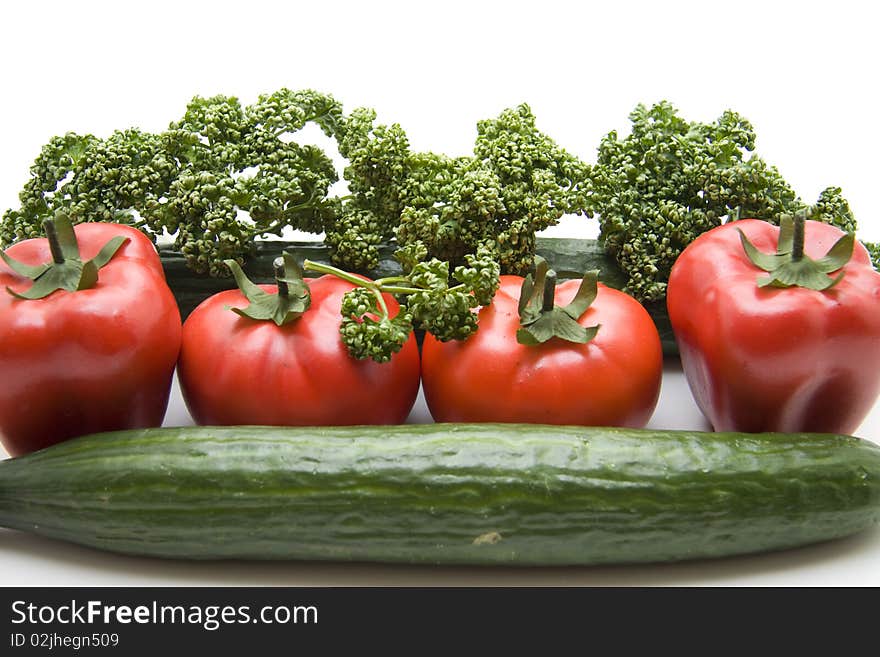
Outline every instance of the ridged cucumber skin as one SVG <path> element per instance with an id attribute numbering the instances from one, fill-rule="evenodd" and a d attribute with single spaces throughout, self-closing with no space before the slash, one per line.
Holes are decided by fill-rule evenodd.
<path id="1" fill-rule="evenodd" d="M 806 434 L 737 434 L 524 425 L 433 425 L 336 428 L 214 427 L 165 428 L 97 434 L 69 441 L 27 456 L 0 462 L 0 525 L 119 553 L 181 559 L 288 559 L 452 564 L 575 565 L 671 561 L 752 553 L 798 546 L 854 534 L 880 521 L 880 446 L 851 436 Z"/>

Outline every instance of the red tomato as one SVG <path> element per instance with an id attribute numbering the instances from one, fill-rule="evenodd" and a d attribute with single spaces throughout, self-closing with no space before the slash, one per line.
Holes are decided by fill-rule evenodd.
<path id="1" fill-rule="evenodd" d="M 185 321 L 178 375 L 182 393 L 192 417 L 198 424 L 317 425 L 393 424 L 404 422 L 412 408 L 419 389 L 419 352 L 412 334 L 403 348 L 386 363 L 353 359 L 339 336 L 341 298 L 355 286 L 332 275 L 315 279 L 305 279 L 311 294 L 311 306 L 300 317 L 282 326 L 239 316 L 230 307 L 245 308 L 249 302 L 238 289 L 221 292 L 201 303 Z M 384 295 L 392 317 L 400 307 L 390 295 Z M 262 290 L 275 294 L 276 285 L 261 285 Z"/>
<path id="2" fill-rule="evenodd" d="M 597 298 L 578 321 L 582 326 L 602 325 L 595 337 L 586 344 L 571 343 L 555 337 L 539 345 L 524 345 L 517 342 L 516 334 L 520 326 L 518 304 L 523 278 L 502 275 L 499 289 L 492 303 L 479 310 L 479 330 L 464 341 L 440 342 L 428 334 L 425 338 L 422 354 L 422 374 L 425 399 L 436 422 L 510 422 L 641 427 L 649 421 L 658 400 L 663 363 L 660 339 L 650 316 L 636 299 L 599 283 Z M 568 304 L 577 291 L 581 281 L 571 279 L 556 286 L 557 305 Z"/>
<path id="3" fill-rule="evenodd" d="M 58 290 L 41 299 L 18 299 L 4 290 L 6 286 L 21 294 L 33 283 L 0 263 L 0 439 L 11 456 L 21 455 L 82 434 L 112 430 L 158 426 L 163 421 L 180 344 L 181 322 L 176 300 L 167 285 L 159 256 L 150 239 L 132 227 L 107 223 L 83 223 L 74 228 L 83 261 L 94 257 L 105 243 L 120 235 L 129 239 L 100 271 L 93 288 L 75 291 Z M 6 254 L 24 264 L 35 265 L 53 261 L 47 239 L 30 239 L 9 247 Z"/>
<path id="4" fill-rule="evenodd" d="M 844 277 L 833 287 L 822 291 L 800 287 L 758 287 L 757 280 L 766 274 L 748 259 L 737 228 L 762 252 L 773 253 L 777 247 L 779 228 L 764 221 L 749 219 L 724 224 L 698 237 L 682 253 L 671 271 L 667 293 L 669 314 L 681 354 L 683 368 L 697 404 L 717 431 L 759 431 L 851 433 L 856 430 L 880 394 L 880 274 L 873 269 L 867 251 L 856 241 L 851 259 L 843 268 Z M 832 225 L 806 220 L 804 251 L 809 258 L 821 258 L 844 233 Z"/>

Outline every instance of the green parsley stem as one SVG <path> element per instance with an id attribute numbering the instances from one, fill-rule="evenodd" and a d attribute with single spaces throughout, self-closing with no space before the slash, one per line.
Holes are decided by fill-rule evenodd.
<path id="1" fill-rule="evenodd" d="M 330 274 L 358 286 L 370 288 L 376 287 L 372 281 L 367 281 L 355 275 L 333 266 L 305 259 L 303 263 L 303 270 L 324 274 Z"/>
<path id="2" fill-rule="evenodd" d="M 424 288 L 402 285 L 388 285 L 388 283 L 410 283 L 409 279 L 403 276 L 382 278 L 374 281 L 364 279 L 336 267 L 306 259 L 303 263 L 303 270 L 332 275 L 355 285 L 377 291 L 393 294 L 410 294 L 424 292 Z M 448 289 L 449 292 L 458 292 L 465 288 L 465 284 L 460 284 Z"/>
<path id="3" fill-rule="evenodd" d="M 389 317 L 389 311 L 382 292 L 380 290 L 373 288 L 372 291 L 376 297 L 380 309 L 383 317 Z"/>

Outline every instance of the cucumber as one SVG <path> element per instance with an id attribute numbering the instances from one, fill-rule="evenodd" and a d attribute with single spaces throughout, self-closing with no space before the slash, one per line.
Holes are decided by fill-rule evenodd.
<path id="1" fill-rule="evenodd" d="M 538 237 L 535 250 L 557 271 L 559 279 L 580 278 L 585 271 L 600 270 L 600 281 L 619 290 L 626 284 L 627 278 L 596 240 Z M 177 299 L 181 315 L 185 319 L 192 310 L 207 297 L 220 291 L 235 288 L 233 278 L 217 278 L 195 273 L 188 268 L 184 256 L 166 245 L 159 249 L 169 286 Z M 253 253 L 245 260 L 243 268 L 250 278 L 258 283 L 274 283 L 273 261 L 286 249 L 295 253 L 300 261 L 306 258 L 316 262 L 330 263 L 329 249 L 321 242 L 273 241 L 256 241 Z M 658 329 L 665 354 L 674 356 L 678 352 L 665 304 L 665 300 L 644 304 Z M 400 275 L 401 269 L 394 257 L 394 245 L 384 244 L 379 247 L 380 261 L 376 270 L 359 273 L 375 278 Z"/>
<path id="2" fill-rule="evenodd" d="M 98 434 L 69 441 L 23 457 L 0 462 L 0 525 L 119 553 L 189 559 L 289 559 L 454 564 L 561 565 L 654 562 L 725 556 L 787 548 L 850 535 L 880 521 L 880 447 L 852 436 L 808 434 L 738 434 L 525 425 L 434 425 L 324 428 L 216 427 L 163 428 Z"/>

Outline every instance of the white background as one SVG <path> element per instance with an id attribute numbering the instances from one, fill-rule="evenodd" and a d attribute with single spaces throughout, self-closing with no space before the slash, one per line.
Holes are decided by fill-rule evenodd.
<path id="1" fill-rule="evenodd" d="M 534 2 L 263 2 L 37 2 L 3 3 L 0 21 L 0 208 L 14 207 L 32 161 L 49 137 L 68 131 L 100 135 L 131 126 L 158 131 L 182 114 L 192 95 L 235 94 L 245 103 L 279 88 L 314 88 L 335 95 L 349 110 L 362 105 L 376 107 L 381 122 L 400 122 L 415 149 L 464 154 L 472 149 L 476 121 L 523 101 L 530 104 L 542 129 L 575 154 L 593 162 L 600 138 L 610 130 L 628 131 L 628 114 L 637 103 L 671 100 L 688 120 L 711 121 L 729 107 L 745 115 L 757 129 L 759 154 L 779 169 L 802 197 L 812 202 L 826 185 L 841 185 L 859 221 L 862 239 L 880 241 L 880 220 L 875 203 L 880 130 L 876 130 L 878 41 L 869 2 L 616 2 L 612 3 Z M 880 528 L 847 540 L 776 554 L 676 565 L 605 568 L 514 569 L 446 568 L 304 563 L 189 563 L 129 558 L 93 551 L 0 529 L 0 585 L 346 584 L 437 585 L 575 584 L 606 585 L 880 585 Z M 662 428 L 705 428 L 677 366 L 668 364 L 659 406 L 650 426 Z M 570 218 L 549 234 L 594 235 L 597 228 L 588 219 Z M 856 433 L 880 443 L 880 403 Z M 190 423 L 176 388 L 165 424 Z M 428 420 L 421 400 L 411 420 Z"/>

